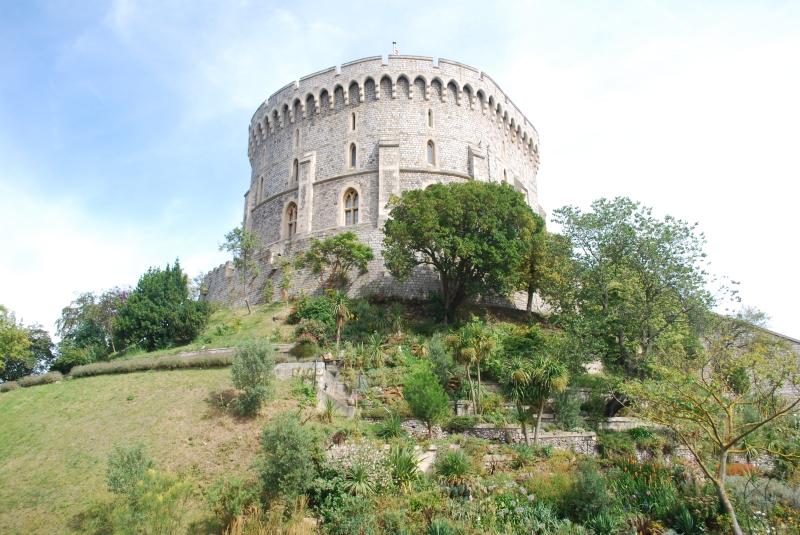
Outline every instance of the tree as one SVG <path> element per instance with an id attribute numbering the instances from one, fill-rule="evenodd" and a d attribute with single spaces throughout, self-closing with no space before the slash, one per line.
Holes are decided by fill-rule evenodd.
<path id="1" fill-rule="evenodd" d="M 617 198 L 612 201 L 600 199 L 591 204 L 592 211 L 584 214 L 577 207 L 567 206 L 556 210 L 553 218 L 573 245 L 574 275 L 577 279 L 572 284 L 574 301 L 567 313 L 581 318 L 589 336 L 605 342 L 602 353 L 609 363 L 621 366 L 628 375 L 644 375 L 652 356 L 659 351 L 661 341 L 679 338 L 687 344 L 692 344 L 691 327 L 697 316 L 715 304 L 720 296 L 730 291 L 727 286 L 722 286 L 716 296 L 704 289 L 711 281 L 704 267 L 704 235 L 696 233 L 697 224 L 691 225 L 670 216 L 659 219 L 652 216 L 652 210 L 626 198 Z"/>
<path id="2" fill-rule="evenodd" d="M 508 185 L 472 181 L 467 183 L 435 184 L 425 190 L 409 190 L 392 199 L 390 217 L 385 224 L 384 254 L 386 267 L 397 280 L 406 280 L 418 266 L 430 266 L 439 274 L 445 311 L 444 323 L 451 321 L 470 296 L 493 294 L 505 295 L 518 285 L 519 277 L 518 269 L 526 250 L 526 243 L 520 238 L 533 219 L 533 212 L 525 202 L 523 196 Z"/>
<path id="3" fill-rule="evenodd" d="M 428 436 L 432 436 L 432 426 L 443 419 L 449 410 L 449 399 L 444 389 L 439 383 L 438 379 L 427 366 L 420 364 L 413 369 L 406 378 L 403 390 L 403 394 L 413 414 L 425 424 L 428 430 Z"/>
<path id="4" fill-rule="evenodd" d="M 274 263 L 274 264 L 277 269 L 281 269 L 281 275 L 279 283 L 279 288 L 281 291 L 281 297 L 288 306 L 289 298 L 289 292 L 292 288 L 293 270 L 291 261 L 282 257 L 278 257 Z"/>
<path id="5" fill-rule="evenodd" d="M 188 290 L 188 277 L 182 271 L 177 258 L 172 268 L 168 263 L 165 270 L 158 268 L 150 268 L 140 279 L 136 287 L 131 293 L 119 315 L 116 323 L 118 336 L 127 343 L 139 345 L 149 351 L 191 341 L 206 327 L 210 313 L 210 307 L 207 302 L 190 300 Z"/>
<path id="6" fill-rule="evenodd" d="M 274 347 L 266 340 L 248 340 L 241 343 L 235 348 L 231 371 L 233 387 L 245 391 L 236 399 L 236 407 L 241 414 L 253 414 L 259 411 L 264 400 L 268 398 L 270 382 L 274 375 L 275 359 Z"/>
<path id="7" fill-rule="evenodd" d="M 350 281 L 350 273 L 355 267 L 360 275 L 366 274 L 368 262 L 374 259 L 373 251 L 369 246 L 360 242 L 356 234 L 351 230 L 328 237 L 323 241 L 314 239 L 310 247 L 295 260 L 295 267 L 299 269 L 306 268 L 316 277 L 322 290 L 329 290 L 347 285 Z"/>
<path id="8" fill-rule="evenodd" d="M 652 379 L 628 380 L 622 393 L 631 403 L 630 407 L 635 415 L 673 430 L 692 454 L 707 479 L 714 485 L 721 508 L 730 517 L 732 530 L 735 535 L 743 534 L 725 486 L 728 455 L 733 454 L 747 454 L 754 451 L 764 451 L 777 455 L 786 455 L 768 442 L 760 441 L 759 432 L 767 426 L 789 421 L 800 402 L 800 388 L 797 371 L 797 352 L 769 333 L 752 324 L 753 315 L 747 313 L 736 316 L 721 317 L 708 313 L 704 318 L 703 347 L 695 353 L 686 353 L 678 343 L 660 353 Z"/>
<path id="9" fill-rule="evenodd" d="M 520 355 L 515 355 L 504 365 L 503 389 L 506 396 L 515 403 L 515 416 L 521 425 L 526 444 L 531 445 L 527 425 L 532 420 L 532 412 L 528 408 L 538 401 L 535 397 L 536 392 L 531 387 L 533 380 L 533 369 L 531 360 Z"/>
<path id="10" fill-rule="evenodd" d="M 131 291 L 129 287 L 115 287 L 98 294 L 91 292 L 82 293 L 66 307 L 62 309 L 61 317 L 56 322 L 57 332 L 62 340 L 70 340 L 75 347 L 85 349 L 96 346 L 97 352 L 104 356 L 116 352 L 114 337 L 117 319 L 129 296 Z"/>
<path id="11" fill-rule="evenodd" d="M 252 289 L 253 284 L 260 273 L 259 263 L 257 257 L 258 252 L 261 248 L 261 238 L 257 232 L 245 231 L 244 225 L 237 227 L 225 235 L 225 242 L 219 246 L 219 250 L 232 253 L 234 266 L 238 272 L 239 279 L 242 284 L 242 295 L 250 315 L 251 311 L 248 289 Z"/>
<path id="12" fill-rule="evenodd" d="M 539 287 L 547 268 L 547 233 L 544 219 L 534 212 L 532 224 L 525 230 L 524 239 L 528 247 L 520 264 L 520 288 L 527 293 L 527 301 L 526 312 L 529 317 L 532 313 L 533 297 Z"/>
<path id="13" fill-rule="evenodd" d="M 14 313 L 0 304 L 0 378 L 4 381 L 14 380 L 27 374 L 18 375 L 20 369 L 32 369 L 35 365 L 35 358 L 30 349 L 31 345 L 27 331 L 22 324 L 18 324 Z"/>
<path id="14" fill-rule="evenodd" d="M 336 336 L 336 348 L 339 349 L 341 330 L 350 313 L 349 308 L 350 302 L 347 296 L 344 292 L 333 290 L 328 290 L 327 295 L 330 302 L 331 312 L 333 314 L 337 329 Z"/>
<path id="15" fill-rule="evenodd" d="M 550 355 L 544 354 L 535 358 L 532 364 L 531 385 L 531 398 L 537 401 L 538 407 L 534 437 L 534 443 L 538 444 L 543 412 L 547 401 L 552 394 L 563 392 L 567 387 L 569 383 L 569 377 L 568 368 L 562 360 Z"/>

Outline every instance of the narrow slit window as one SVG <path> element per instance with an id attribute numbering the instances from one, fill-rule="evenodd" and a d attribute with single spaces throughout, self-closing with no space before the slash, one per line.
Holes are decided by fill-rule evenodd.
<path id="1" fill-rule="evenodd" d="M 298 180 L 299 168 L 299 163 L 297 159 L 295 159 L 293 163 L 291 179 L 292 184 L 297 182 Z"/>
<path id="2" fill-rule="evenodd" d="M 433 115 L 432 110 L 428 110 L 428 125 L 429 127 L 433 127 Z"/>
<path id="3" fill-rule="evenodd" d="M 351 144 L 349 154 L 350 152 L 350 165 L 351 169 L 356 167 L 357 159 L 357 153 L 356 146 L 355 144 Z"/>
<path id="4" fill-rule="evenodd" d="M 359 224 L 359 197 L 357 192 L 353 189 L 349 189 L 345 195 L 344 209 L 345 211 L 345 225 L 347 226 Z"/>
<path id="5" fill-rule="evenodd" d="M 291 203 L 287 210 L 287 238 L 291 238 L 296 234 L 297 228 L 297 207 L 295 203 Z"/>
<path id="6" fill-rule="evenodd" d="M 300 134 L 299 130 L 300 129 L 296 130 L 295 141 L 295 146 L 298 147 L 299 147 L 300 143 Z"/>
<path id="7" fill-rule="evenodd" d="M 356 130 L 356 115 L 357 114 L 353 113 L 351 115 L 351 130 L 354 131 Z"/>
<path id="8" fill-rule="evenodd" d="M 427 145 L 427 162 L 430 166 L 434 164 L 434 156 L 435 158 L 434 149 L 434 145 L 432 141 L 429 141 Z"/>

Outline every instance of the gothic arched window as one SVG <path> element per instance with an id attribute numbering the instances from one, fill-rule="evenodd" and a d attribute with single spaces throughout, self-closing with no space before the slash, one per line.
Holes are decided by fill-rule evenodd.
<path id="1" fill-rule="evenodd" d="M 435 149 L 433 141 L 429 141 L 427 144 L 426 155 L 427 163 L 430 165 L 434 165 L 435 159 Z"/>
<path id="2" fill-rule="evenodd" d="M 293 237 L 297 231 L 297 205 L 294 203 L 290 203 L 287 208 L 286 215 L 286 237 L 289 238 Z"/>
<path id="3" fill-rule="evenodd" d="M 344 197 L 344 221 L 346 226 L 359 224 L 359 196 L 357 191 L 351 188 L 352 189 L 347 190 Z"/>

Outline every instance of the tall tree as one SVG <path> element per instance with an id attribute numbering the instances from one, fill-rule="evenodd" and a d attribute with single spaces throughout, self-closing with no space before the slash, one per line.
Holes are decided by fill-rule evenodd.
<path id="1" fill-rule="evenodd" d="M 747 314 L 731 317 L 721 317 L 708 313 L 704 318 L 703 345 L 698 352 L 686 353 L 680 345 L 676 344 L 663 351 L 652 371 L 653 379 L 629 380 L 622 394 L 632 401 L 631 410 L 639 417 L 672 429 L 691 453 L 706 477 L 715 487 L 721 508 L 730 517 L 732 532 L 736 535 L 743 534 L 725 485 L 728 455 L 765 451 L 777 455 L 787 455 L 768 441 L 761 440 L 758 432 L 767 426 L 790 420 L 800 403 L 800 378 L 797 371 L 798 352 L 751 322 L 754 317 Z"/>
<path id="2" fill-rule="evenodd" d="M 148 350 L 159 349 L 191 341 L 200 333 L 207 323 L 210 313 L 209 303 L 202 301 L 189 300 L 188 280 L 177 259 L 172 267 L 168 263 L 166 269 L 150 268 L 140 279 L 136 287 L 131 293 L 117 320 L 117 332 L 125 342 L 138 344 Z"/>
<path id="3" fill-rule="evenodd" d="M 449 399 L 445 391 L 432 371 L 424 364 L 419 364 L 409 374 L 404 383 L 403 394 L 413 414 L 426 425 L 429 438 L 432 433 L 432 426 L 440 421 L 449 412 Z"/>
<path id="4" fill-rule="evenodd" d="M 315 239 L 307 250 L 296 259 L 295 268 L 308 268 L 318 280 L 319 284 L 323 291 L 345 286 L 350 282 L 351 273 L 355 268 L 361 276 L 367 272 L 367 264 L 375 258 L 371 247 L 360 242 L 356 234 L 350 230 L 329 237 L 322 241 Z"/>
<path id="5" fill-rule="evenodd" d="M 249 294 L 256 279 L 260 273 L 259 263 L 257 257 L 258 252 L 261 248 L 261 239 L 258 233 L 245 230 L 243 225 L 234 229 L 225 235 L 225 242 L 218 247 L 220 251 L 227 251 L 232 254 L 234 266 L 238 272 L 239 279 L 242 284 L 242 297 L 250 315 L 251 309 L 249 298 Z"/>
<path id="6" fill-rule="evenodd" d="M 617 198 L 612 201 L 600 199 L 591 204 L 592 212 L 585 213 L 571 205 L 554 211 L 554 221 L 561 225 L 564 234 L 574 246 L 573 255 L 577 280 L 573 285 L 575 292 L 571 313 L 580 315 L 596 339 L 606 341 L 604 353 L 608 363 L 620 365 L 628 375 L 645 374 L 650 359 L 659 349 L 659 341 L 679 337 L 691 344 L 691 326 L 696 317 L 714 304 L 721 294 L 730 291 L 724 285 L 716 296 L 705 290 L 711 279 L 705 270 L 704 235 L 697 233 L 697 227 L 669 216 L 659 219 L 652 215 L 652 210 L 626 198 Z"/>
<path id="7" fill-rule="evenodd" d="M 525 230 L 523 239 L 527 246 L 524 256 L 520 264 L 520 289 L 527 293 L 527 299 L 526 314 L 531 317 L 532 311 L 533 298 L 539 287 L 548 267 L 547 256 L 547 233 L 544 219 L 534 212 L 532 224 Z"/>
<path id="8" fill-rule="evenodd" d="M 439 275 L 446 314 L 443 321 L 452 320 L 469 297 L 477 295 L 506 294 L 518 286 L 520 265 L 527 249 L 524 241 L 520 239 L 533 219 L 533 213 L 521 194 L 506 184 L 472 181 L 467 183 L 436 184 L 424 190 L 410 190 L 392 199 L 390 217 L 384 227 L 385 264 L 393 276 L 402 281 L 408 279 L 418 266 L 431 266 Z"/>
<path id="9" fill-rule="evenodd" d="M 62 309 L 61 317 L 56 322 L 57 331 L 62 340 L 69 340 L 71 344 L 78 348 L 85 349 L 92 345 L 99 346 L 99 352 L 103 355 L 116 352 L 114 337 L 117 319 L 131 291 L 130 287 L 115 287 L 100 293 L 86 292 L 81 294 L 67 306 Z"/>
<path id="10" fill-rule="evenodd" d="M 17 323 L 15 314 L 0 304 L 0 377 L 3 381 L 14 380 L 24 375 L 19 375 L 19 369 L 34 368 L 36 359 L 30 349 L 32 344 L 28 337 L 28 333 L 22 324 Z"/>

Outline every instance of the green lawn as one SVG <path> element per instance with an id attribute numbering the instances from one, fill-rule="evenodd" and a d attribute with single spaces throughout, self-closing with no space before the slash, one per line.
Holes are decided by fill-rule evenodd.
<path id="1" fill-rule="evenodd" d="M 70 533 L 69 523 L 96 498 L 105 492 L 104 472 L 107 452 L 117 444 L 142 441 L 159 466 L 188 475 L 202 488 L 220 474 L 242 473 L 250 464 L 258 449 L 259 431 L 270 414 L 298 405 L 292 398 L 290 382 L 276 381 L 276 397 L 256 419 L 240 419 L 220 404 L 221 394 L 230 388 L 230 368 L 223 369 L 156 372 L 101 376 L 18 390 L 0 395 L 0 532 L 7 535 L 20 533 Z M 198 491 L 194 496 L 190 514 L 195 521 L 207 514 L 200 506 L 201 497 Z"/>

